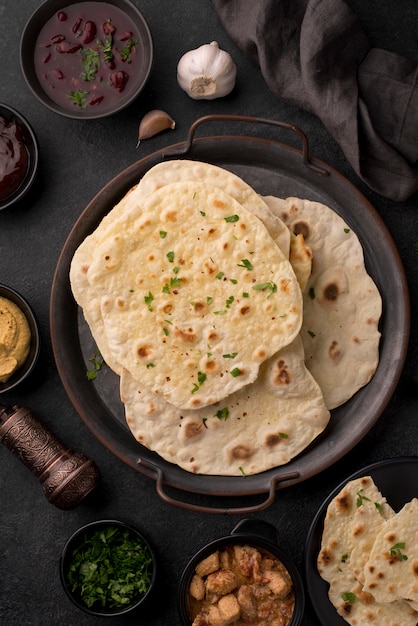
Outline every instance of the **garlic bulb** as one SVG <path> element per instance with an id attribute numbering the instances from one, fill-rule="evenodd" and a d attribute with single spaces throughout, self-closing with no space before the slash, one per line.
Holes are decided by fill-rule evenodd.
<path id="1" fill-rule="evenodd" d="M 225 96 L 231 92 L 235 84 L 236 78 L 236 67 L 229 53 L 220 49 L 217 42 L 214 41 L 209 44 L 205 44 L 196 49 L 188 51 L 183 55 L 178 63 L 177 70 L 177 79 L 180 86 L 189 96 L 195 99 L 213 99 Z"/>

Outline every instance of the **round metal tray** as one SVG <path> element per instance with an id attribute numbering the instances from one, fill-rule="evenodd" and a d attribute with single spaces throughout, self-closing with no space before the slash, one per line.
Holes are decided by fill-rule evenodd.
<path id="1" fill-rule="evenodd" d="M 155 480 L 158 495 L 166 501 L 181 507 L 214 513 L 245 512 L 265 508 L 273 502 L 277 491 L 302 481 L 320 472 L 342 457 L 360 441 L 381 415 L 394 391 L 405 361 L 410 328 L 409 297 L 403 267 L 391 236 L 379 215 L 365 197 L 344 177 L 328 165 L 309 155 L 308 142 L 303 132 L 295 126 L 258 118 L 234 116 L 209 116 L 198 120 L 190 127 L 187 141 L 149 155 L 133 164 L 108 183 L 91 201 L 82 213 L 69 234 L 58 261 L 52 287 L 50 306 L 51 337 L 57 367 L 64 387 L 77 412 L 98 439 L 119 458 L 133 468 Z M 348 402 L 334 410 L 328 428 L 312 445 L 290 463 L 253 476 L 233 477 L 194 475 L 168 462 L 135 441 L 125 423 L 123 408 L 119 398 L 119 378 L 105 367 L 94 382 L 87 380 L 88 359 L 94 354 L 96 347 L 72 295 L 69 282 L 69 268 L 74 252 L 86 236 L 94 230 L 102 218 L 149 169 L 162 160 L 181 157 L 213 163 L 237 173 L 262 195 L 295 196 L 323 202 L 337 212 L 357 234 L 363 246 L 367 270 L 379 288 L 383 301 L 383 312 L 380 327 L 382 333 L 379 364 L 373 379 Z M 253 136 L 226 135 L 194 138 L 195 131 L 201 124 L 218 120 L 270 124 L 296 132 L 302 143 L 301 150 L 282 143 Z M 253 506 L 220 508 L 190 504 L 168 495 L 166 486 L 195 494 L 232 497 L 266 494 L 265 500 Z"/>

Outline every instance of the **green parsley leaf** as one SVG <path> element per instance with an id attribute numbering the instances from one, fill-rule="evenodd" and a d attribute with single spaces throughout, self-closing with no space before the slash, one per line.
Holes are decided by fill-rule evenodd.
<path id="1" fill-rule="evenodd" d="M 206 299 L 207 304 L 210 305 L 212 303 L 213 299 L 211 296 L 207 296 Z"/>
<path id="2" fill-rule="evenodd" d="M 243 298 L 249 298 L 249 293 L 247 292 L 243 292 L 242 295 Z"/>
<path id="3" fill-rule="evenodd" d="M 80 90 L 72 90 L 74 91 L 70 91 L 69 98 L 72 103 L 80 108 L 85 108 L 87 104 L 87 96 L 89 92 L 88 91 Z"/>
<path id="4" fill-rule="evenodd" d="M 146 366 L 147 369 L 150 369 L 155 367 L 155 364 L 153 363 L 148 363 Z"/>
<path id="5" fill-rule="evenodd" d="M 226 421 L 229 417 L 229 411 L 228 407 L 224 407 L 216 412 L 215 415 L 218 419 L 222 421 Z"/>
<path id="6" fill-rule="evenodd" d="M 159 233 L 160 238 L 162 239 L 166 238 L 167 234 L 168 234 L 167 231 L 162 231 L 162 229 Z"/>
<path id="7" fill-rule="evenodd" d="M 201 385 L 205 382 L 207 375 L 204 373 L 199 371 L 198 374 L 198 381 L 199 385 Z"/>
<path id="8" fill-rule="evenodd" d="M 247 269 L 248 270 L 253 270 L 253 266 L 249 260 L 247 259 L 243 259 L 241 260 L 242 262 L 236 265 L 240 266 L 238 267 L 243 267 Z"/>
<path id="9" fill-rule="evenodd" d="M 363 495 L 364 489 L 360 489 L 357 493 L 356 505 L 358 509 L 361 505 L 362 505 L 364 501 L 369 501 L 371 500 L 367 497 Z"/>
<path id="10" fill-rule="evenodd" d="M 265 283 L 261 283 L 257 284 L 252 287 L 255 290 L 259 290 L 263 291 L 268 290 L 270 294 L 266 297 L 270 297 L 273 293 L 277 292 L 277 286 L 275 283 L 271 282 L 267 282 Z"/>
<path id="11" fill-rule="evenodd" d="M 147 306 L 148 310 L 152 312 L 153 310 L 152 306 L 151 304 L 154 299 L 153 293 L 149 292 L 148 295 L 144 296 L 144 301 Z"/>
<path id="12" fill-rule="evenodd" d="M 390 554 L 392 557 L 396 557 L 399 561 L 403 561 L 408 560 L 408 556 L 404 554 L 402 554 L 401 550 L 405 549 L 405 544 L 404 542 L 400 542 L 395 544 L 390 548 Z"/>
<path id="13" fill-rule="evenodd" d="M 230 373 L 233 377 L 236 377 L 240 375 L 241 374 L 241 370 L 239 368 L 235 368 L 231 370 Z"/>
<path id="14" fill-rule="evenodd" d="M 126 43 L 124 47 L 120 52 L 120 56 L 122 61 L 124 62 L 131 63 L 131 51 L 135 51 L 137 44 L 138 46 L 138 42 L 135 38 L 130 38 Z"/>
<path id="15" fill-rule="evenodd" d="M 240 219 L 238 215 L 232 215 L 224 218 L 227 223 L 231 223 L 239 221 L 239 219 Z"/>
<path id="16" fill-rule="evenodd" d="M 85 48 L 80 50 L 80 54 L 82 55 L 81 65 L 82 65 L 83 72 L 80 73 L 80 80 L 91 81 L 95 80 L 97 72 L 100 67 L 100 61 L 99 52 L 91 48 Z"/>
<path id="17" fill-rule="evenodd" d="M 230 308 L 231 305 L 234 301 L 234 296 L 230 296 L 226 301 L 226 307 L 229 308 Z"/>
<path id="18" fill-rule="evenodd" d="M 174 260 L 174 251 L 171 251 L 166 254 L 168 260 L 172 263 Z"/>
<path id="19" fill-rule="evenodd" d="M 99 351 L 96 351 L 92 357 L 87 360 L 91 363 L 92 363 L 92 368 L 88 370 L 87 369 L 86 375 L 88 380 L 94 380 L 96 377 L 98 371 L 102 368 L 104 364 L 104 360 Z"/>
<path id="20" fill-rule="evenodd" d="M 279 432 L 279 436 L 284 439 L 286 439 L 290 436 L 288 434 L 283 432 Z"/>
<path id="21" fill-rule="evenodd" d="M 342 593 L 341 596 L 343 600 L 349 602 L 350 604 L 354 604 L 356 600 L 355 594 L 351 592 L 344 592 L 346 593 Z"/>
<path id="22" fill-rule="evenodd" d="M 219 272 L 216 276 L 217 279 L 219 280 L 223 278 L 225 274 L 223 273 L 225 272 Z"/>
<path id="23" fill-rule="evenodd" d="M 238 353 L 236 352 L 232 353 L 226 354 L 221 355 L 224 357 L 222 358 L 232 358 L 232 359 L 236 357 Z"/>

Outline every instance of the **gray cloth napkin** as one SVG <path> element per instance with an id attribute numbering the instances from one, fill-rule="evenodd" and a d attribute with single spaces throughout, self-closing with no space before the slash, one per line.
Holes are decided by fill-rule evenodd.
<path id="1" fill-rule="evenodd" d="M 382 49 L 373 48 L 349 7 L 341 0 L 212 0 L 215 9 L 226 31 L 245 54 L 258 64 L 268 86 L 277 97 L 290 104 L 316 115 L 338 143 L 355 172 L 369 187 L 382 195 L 397 201 L 407 200 L 418 188 L 418 66 L 404 57 Z"/>

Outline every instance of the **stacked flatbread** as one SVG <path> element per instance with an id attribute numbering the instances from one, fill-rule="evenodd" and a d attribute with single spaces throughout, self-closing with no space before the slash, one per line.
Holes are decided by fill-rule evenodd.
<path id="1" fill-rule="evenodd" d="M 318 570 L 322 578 L 329 583 L 329 598 L 339 614 L 351 625 L 380 624 L 387 626 L 417 626 L 418 616 L 418 499 L 412 499 L 396 514 L 369 475 L 349 482 L 329 504 L 326 514 L 320 552 L 318 558 Z"/>
<path id="2" fill-rule="evenodd" d="M 326 396 L 305 362 L 303 334 L 307 286 L 312 279 L 312 268 L 319 267 L 320 245 L 316 260 L 302 233 L 288 227 L 274 208 L 239 177 L 222 168 L 204 163 L 182 160 L 161 163 L 152 168 L 128 194 L 106 215 L 95 231 L 84 240 L 75 253 L 70 272 L 71 287 L 105 362 L 121 377 L 121 395 L 129 428 L 139 442 L 190 472 L 225 475 L 253 474 L 288 462 L 308 446 L 326 427 L 330 414 Z M 377 363 L 380 297 L 375 286 L 361 302 L 370 305 L 369 324 L 374 328 L 366 362 L 367 376 L 358 376 L 356 383 L 365 385 Z M 355 280 L 365 284 L 364 260 L 348 256 L 348 266 L 356 260 Z M 355 347 L 369 338 L 366 332 L 353 339 Z M 342 380 L 343 393 L 338 396 L 341 403 L 350 395 Z M 319 335 L 322 323 L 318 318 L 315 328 Z M 360 315 L 350 309 L 350 321 Z M 326 215 L 334 213 L 324 206 Z M 322 348 L 321 338 L 315 343 Z"/>

